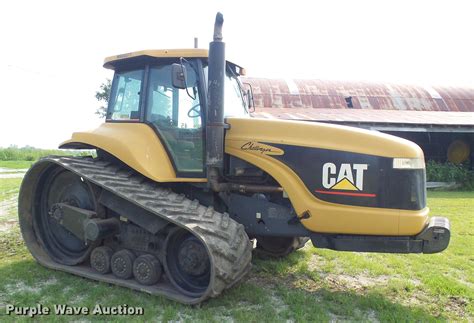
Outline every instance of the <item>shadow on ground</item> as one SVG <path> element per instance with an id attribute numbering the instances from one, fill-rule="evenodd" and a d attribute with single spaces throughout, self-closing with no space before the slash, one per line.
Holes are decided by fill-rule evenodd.
<path id="1" fill-rule="evenodd" d="M 322 282 L 310 288 L 305 285 L 298 286 L 302 280 L 310 278 L 292 274 L 282 277 L 268 273 L 268 267 L 280 265 L 280 261 L 264 260 L 257 260 L 252 273 L 247 280 L 215 299 L 211 299 L 200 306 L 186 306 L 169 301 L 161 297 L 157 297 L 102 283 L 98 283 L 71 275 L 47 269 L 39 265 L 25 253 L 0 265 L 0 304 L 14 304 L 20 306 L 33 306 L 39 303 L 53 308 L 54 304 L 66 304 L 91 308 L 98 304 L 106 306 L 116 306 L 124 304 L 144 307 L 145 315 L 140 317 L 116 316 L 108 316 L 107 320 L 134 321 L 152 320 L 197 321 L 254 321 L 271 322 L 292 320 L 297 321 L 361 320 L 370 321 L 424 321 L 444 320 L 444 317 L 434 317 L 419 307 L 408 307 L 392 302 L 380 293 L 368 291 L 364 294 L 348 290 L 332 290 Z M 88 315 L 76 317 L 73 319 L 102 320 L 105 317 Z M 305 260 L 298 252 L 288 260 L 292 263 Z M 58 317 L 48 316 L 41 319 L 70 320 L 71 316 Z M 0 318 L 5 315 L 5 309 L 0 309 Z"/>

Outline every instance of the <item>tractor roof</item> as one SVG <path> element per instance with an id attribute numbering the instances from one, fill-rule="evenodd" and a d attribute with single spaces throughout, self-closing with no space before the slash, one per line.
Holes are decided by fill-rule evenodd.
<path id="1" fill-rule="evenodd" d="M 105 58 L 103 67 L 114 70 L 118 67 L 126 65 L 135 64 L 139 64 L 143 62 L 149 62 L 158 58 L 178 58 L 182 57 L 187 58 L 208 58 L 208 49 L 160 49 L 158 50 L 145 50 L 116 55 Z M 229 63 L 237 68 L 237 73 L 244 76 L 244 69 L 240 66 L 234 63 L 228 62 Z"/>

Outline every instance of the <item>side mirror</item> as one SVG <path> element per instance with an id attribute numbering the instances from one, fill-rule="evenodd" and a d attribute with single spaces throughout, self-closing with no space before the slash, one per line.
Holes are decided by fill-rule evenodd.
<path id="1" fill-rule="evenodd" d="M 173 65 L 172 63 L 172 68 L 171 73 L 172 83 L 173 87 L 180 89 L 186 89 L 187 87 L 186 81 L 187 75 L 186 69 L 184 65 L 182 64 L 174 63 Z"/>

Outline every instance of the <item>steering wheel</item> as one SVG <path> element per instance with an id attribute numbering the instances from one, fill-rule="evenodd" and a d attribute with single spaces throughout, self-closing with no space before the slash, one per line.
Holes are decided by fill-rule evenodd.
<path id="1" fill-rule="evenodd" d="M 197 104 L 193 106 L 188 110 L 187 115 L 190 118 L 195 118 L 200 117 L 200 109 L 198 110 L 199 109 L 195 109 L 200 106 L 200 103 Z M 194 112 L 194 114 L 191 113 Z"/>

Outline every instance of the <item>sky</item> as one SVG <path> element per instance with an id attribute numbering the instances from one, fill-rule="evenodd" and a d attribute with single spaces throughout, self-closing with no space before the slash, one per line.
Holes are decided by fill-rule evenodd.
<path id="1" fill-rule="evenodd" d="M 95 128 L 103 121 L 93 113 L 100 105 L 93 95 L 106 78 L 112 78 L 112 72 L 102 68 L 103 59 L 108 56 L 144 49 L 192 48 L 194 37 L 198 37 L 200 48 L 207 48 L 212 37 L 214 17 L 217 11 L 222 11 L 225 19 L 223 33 L 229 59 L 245 67 L 249 76 L 273 78 L 309 78 L 341 80 L 361 80 L 400 83 L 474 87 L 474 20 L 472 16 L 474 5 L 473 1 L 406 1 L 402 0 L 320 1 L 221 1 L 162 1 L 158 0 L 54 1 L 49 0 L 35 1 L 14 0 L 0 2 L 0 33 L 2 45 L 0 51 L 0 147 L 28 145 L 43 148 L 56 148 L 59 143 L 70 138 L 71 132 Z"/>

